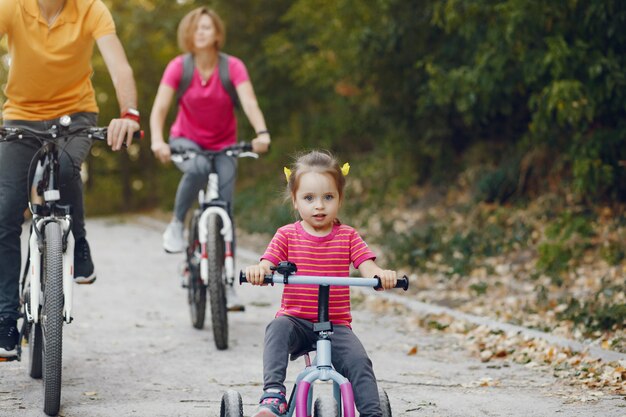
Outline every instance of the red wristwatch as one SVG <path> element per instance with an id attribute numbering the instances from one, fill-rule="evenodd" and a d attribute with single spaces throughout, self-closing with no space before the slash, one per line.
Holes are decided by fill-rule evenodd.
<path id="1" fill-rule="evenodd" d="M 136 121 L 139 125 L 140 121 L 140 114 L 138 110 L 133 108 L 129 108 L 123 113 L 122 118 L 127 118 Z"/>

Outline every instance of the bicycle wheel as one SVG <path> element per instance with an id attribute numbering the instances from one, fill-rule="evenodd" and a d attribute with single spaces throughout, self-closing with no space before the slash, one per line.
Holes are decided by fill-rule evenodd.
<path id="1" fill-rule="evenodd" d="M 57 415 L 60 407 L 62 360 L 62 342 L 63 310 L 64 301 L 63 296 L 62 233 L 59 224 L 55 222 L 46 223 L 44 232 L 45 240 L 43 259 L 43 305 L 41 317 L 41 321 L 43 348 L 43 374 L 44 396 L 44 412 L 51 416 Z"/>
<path id="2" fill-rule="evenodd" d="M 40 323 L 27 324 L 29 327 L 27 340 L 29 348 L 29 366 L 28 364 L 29 375 L 33 378 L 38 379 L 42 378 L 42 331 Z"/>
<path id="3" fill-rule="evenodd" d="M 202 281 L 200 273 L 200 268 L 201 250 L 199 242 L 198 233 L 197 222 L 199 218 L 198 210 L 192 217 L 189 227 L 189 242 L 187 250 L 187 261 L 189 273 L 187 277 L 188 303 L 190 308 L 191 319 L 193 327 L 200 329 L 204 327 L 206 304 L 206 287 Z"/>
<path id="4" fill-rule="evenodd" d="M 28 345 L 29 353 L 28 373 L 32 378 L 37 379 L 42 378 L 42 336 L 41 323 L 36 323 L 26 323 L 24 334 L 23 336 L 26 340 Z M 23 309 L 24 320 L 27 320 L 28 315 L 26 310 L 30 311 L 30 280 L 25 280 L 24 289 L 22 290 L 23 300 L 22 310 Z M 28 268 L 29 264 L 28 260 L 26 267 Z"/>
<path id="5" fill-rule="evenodd" d="M 209 215 L 208 222 L 208 236 L 207 241 L 208 263 L 209 276 L 208 289 L 211 307 L 211 316 L 215 345 L 220 350 L 225 350 L 228 346 L 228 333 L 227 308 L 225 290 L 224 263 L 224 242 L 220 231 L 222 227 L 221 217 L 217 214 Z"/>
<path id="6" fill-rule="evenodd" d="M 233 390 L 227 390 L 222 397 L 220 409 L 220 417 L 243 417 L 243 408 L 241 395 L 237 391 Z"/>
<path id="7" fill-rule="evenodd" d="M 392 413 L 390 403 L 387 394 L 384 389 L 380 388 L 378 388 L 380 404 L 382 412 L 382 417 L 392 417 Z"/>
<path id="8" fill-rule="evenodd" d="M 327 396 L 321 396 L 316 398 L 314 404 L 313 417 L 339 417 L 339 411 L 335 399 L 331 397 Z"/>

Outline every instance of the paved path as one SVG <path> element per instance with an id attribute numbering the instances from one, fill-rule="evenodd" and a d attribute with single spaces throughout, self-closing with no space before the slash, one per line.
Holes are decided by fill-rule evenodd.
<path id="1" fill-rule="evenodd" d="M 245 415 L 250 415 L 260 394 L 262 375 L 262 345 L 264 329 L 277 309 L 280 288 L 242 286 L 238 291 L 248 306 L 246 313 L 230 314 L 230 349 L 217 352 L 209 325 L 201 331 L 191 327 L 185 293 L 177 276 L 177 268 L 182 256 L 166 255 L 161 249 L 159 240 L 164 224 L 140 218 L 89 219 L 88 234 L 98 271 L 98 281 L 93 285 L 75 288 L 75 321 L 64 327 L 64 365 L 61 415 L 67 417 L 133 416 L 166 417 L 218 416 L 221 394 L 228 389 L 236 389 L 243 394 Z M 381 386 L 387 389 L 395 416 L 589 416 L 626 417 L 626 402 L 623 398 L 608 396 L 596 397 L 553 377 L 548 372 L 513 364 L 485 364 L 467 354 L 453 336 L 428 332 L 413 325 L 412 317 L 378 316 L 372 310 L 356 309 L 354 328 L 371 355 Z M 25 361 L 0 364 L 0 417 L 42 416 L 42 382 L 28 378 Z M 253 262 L 254 254 L 241 248 L 238 261 L 239 268 Z M 291 382 L 302 363 L 293 362 L 288 377 Z M 417 355 L 407 355 L 413 346 L 418 346 Z"/>

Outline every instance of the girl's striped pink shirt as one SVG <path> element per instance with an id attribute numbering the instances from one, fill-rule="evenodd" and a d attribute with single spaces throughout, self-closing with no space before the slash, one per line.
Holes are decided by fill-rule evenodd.
<path id="1" fill-rule="evenodd" d="M 355 229 L 347 225 L 335 224 L 331 233 L 322 237 L 312 235 L 305 231 L 300 222 L 296 222 L 279 228 L 267 248 L 261 259 L 265 259 L 276 265 L 282 261 L 290 261 L 297 265 L 298 275 L 349 277 L 351 262 L 356 269 L 364 261 L 377 258 Z M 275 316 L 288 315 L 312 321 L 317 322 L 318 285 L 309 285 L 293 284 L 284 286 L 280 309 Z M 352 320 L 350 309 L 350 287 L 336 286 L 330 286 L 329 313 L 330 319 L 333 324 L 349 326 Z"/>

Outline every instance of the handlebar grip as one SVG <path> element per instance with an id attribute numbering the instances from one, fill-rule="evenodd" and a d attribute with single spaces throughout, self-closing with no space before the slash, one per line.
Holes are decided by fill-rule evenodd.
<path id="1" fill-rule="evenodd" d="M 264 284 L 272 284 L 273 286 L 273 275 L 271 274 L 269 274 L 264 276 Z M 242 271 L 240 271 L 239 282 L 240 284 L 247 283 L 248 281 L 246 278 L 245 273 Z"/>
<path id="2" fill-rule="evenodd" d="M 402 278 L 398 278 L 396 282 L 396 284 L 394 288 L 401 288 L 405 291 L 407 291 L 409 287 L 409 280 L 408 278 L 405 274 Z M 378 290 L 383 289 L 382 284 L 381 278 L 377 276 L 373 277 L 378 280 L 378 284 L 374 287 L 372 287 L 376 290 Z"/>

